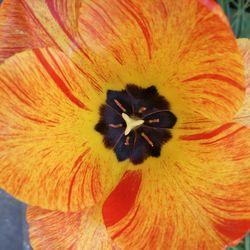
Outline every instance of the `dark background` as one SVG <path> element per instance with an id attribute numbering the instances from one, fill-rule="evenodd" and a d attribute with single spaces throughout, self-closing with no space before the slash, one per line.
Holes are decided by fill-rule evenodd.
<path id="1" fill-rule="evenodd" d="M 0 250 L 30 250 L 32 249 L 29 244 L 27 231 L 28 227 L 25 220 L 26 205 L 18 201 L 2 190 L 0 188 Z"/>

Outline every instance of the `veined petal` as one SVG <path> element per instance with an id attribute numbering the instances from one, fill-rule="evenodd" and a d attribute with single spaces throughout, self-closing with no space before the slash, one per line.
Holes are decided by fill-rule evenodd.
<path id="1" fill-rule="evenodd" d="M 230 26 L 230 22 L 229 24 L 227 17 L 225 15 L 223 10 L 219 4 L 214 0 L 200 0 L 200 2 L 207 6 L 207 7 L 221 18 L 224 22 Z"/>
<path id="2" fill-rule="evenodd" d="M 249 168 L 250 146 L 249 140 L 250 130 L 240 124 L 232 123 L 211 129 L 201 134 L 195 134 L 180 138 L 175 138 L 163 148 L 163 155 L 160 161 L 152 158 L 140 167 L 141 177 L 140 185 L 136 185 L 136 192 L 132 192 L 132 204 L 126 212 L 117 217 L 112 214 L 113 209 L 117 211 L 117 204 L 122 208 L 128 205 L 127 200 L 122 201 L 116 193 L 131 193 L 129 185 L 119 184 L 117 189 L 113 191 L 104 204 L 103 211 L 104 221 L 115 244 L 122 249 L 221 249 L 228 243 L 243 236 L 250 228 L 250 205 L 249 196 L 250 188 L 249 184 L 250 172 Z M 131 174 L 132 178 L 129 183 L 133 183 L 137 178 Z"/>
<path id="3" fill-rule="evenodd" d="M 80 56 L 81 59 L 77 58 L 76 63 L 83 68 L 86 68 L 82 65 L 85 60 L 89 63 L 90 58 L 80 46 L 78 42 L 78 21 L 81 0 L 70 0 L 72 1 L 64 0 L 44 0 L 40 1 L 32 0 L 22 0 L 25 7 L 32 15 L 33 17 L 46 32 L 53 42 L 59 49 L 63 51 L 74 60 L 73 52 Z"/>
<path id="4" fill-rule="evenodd" d="M 223 250 L 227 250 L 229 246 L 230 247 L 237 247 L 238 244 L 240 244 L 240 242 L 244 240 L 244 239 L 247 235 L 248 234 L 244 235 L 245 236 L 240 238 L 236 240 L 235 239 L 232 243 L 231 241 L 228 245 L 227 244 Z"/>
<path id="5" fill-rule="evenodd" d="M 81 212 L 67 213 L 56 211 L 45 210 L 38 207 L 28 207 L 27 212 L 27 219 L 29 226 L 29 236 L 32 247 L 37 250 L 60 250 L 65 249 L 78 250 L 110 250 L 114 249 L 111 240 L 108 235 L 105 225 L 103 223 L 101 213 L 97 213 L 97 209 L 87 209 Z"/>
<path id="6" fill-rule="evenodd" d="M 77 22 L 79 15 L 79 11 L 81 3 L 81 0 L 52 0 L 44 0 L 44 2 L 47 6 L 51 13 L 54 17 L 56 22 L 60 25 L 64 32 L 73 35 L 77 33 Z M 28 0 L 27 3 L 32 3 L 32 0 L 30 1 Z"/>
<path id="7" fill-rule="evenodd" d="M 249 168 L 250 144 L 248 139 L 250 136 L 250 129 L 239 123 L 232 122 L 206 130 L 202 133 L 180 137 L 185 143 L 181 142 L 184 147 L 188 148 L 188 153 L 181 158 L 186 159 L 190 159 L 188 163 L 188 168 L 183 167 L 182 172 L 187 176 L 186 183 L 191 183 L 193 195 L 201 202 L 203 200 L 204 207 L 212 217 L 214 227 L 223 240 L 228 243 L 243 237 L 250 228 L 250 207 L 249 194 L 250 188 L 249 184 L 250 172 Z M 189 177 L 196 179 L 193 183 Z"/>
<path id="8" fill-rule="evenodd" d="M 213 10 L 215 7 L 216 6 L 218 5 L 215 0 L 198 0 L 205 5 L 210 9 Z"/>
<path id="9" fill-rule="evenodd" d="M 99 119 L 99 107 L 105 101 L 106 95 L 101 92 L 105 90 L 96 89 L 94 82 L 98 82 L 98 78 L 93 79 L 81 71 L 62 53 L 54 49 L 36 49 L 20 53 L 12 57 L 0 66 L 0 77 L 1 85 L 0 98 L 1 102 L 0 119 L 0 159 L 1 163 L 0 180 L 0 186 L 5 189 L 13 195 L 31 205 L 50 209 L 67 210 L 72 211 L 82 209 L 87 206 L 91 206 L 102 199 L 118 180 L 123 169 L 123 163 L 117 169 L 116 158 L 112 151 L 105 149 L 102 142 L 102 138 L 94 129 Z"/>
<path id="10" fill-rule="evenodd" d="M 235 117 L 235 120 L 247 126 L 248 127 L 250 127 L 250 39 L 238 39 L 238 45 L 239 47 L 244 60 L 245 72 L 245 84 L 246 90 L 244 104 L 243 102 L 242 106 L 238 112 Z"/>
<path id="11" fill-rule="evenodd" d="M 92 66 L 100 77 L 109 82 L 134 83 L 143 87 L 155 85 L 158 89 L 169 101 L 174 113 L 178 118 L 179 122 L 190 120 L 190 116 L 196 115 L 197 120 L 204 118 L 217 121 L 226 121 L 231 120 L 243 101 L 244 94 L 243 75 L 243 65 L 234 36 L 230 28 L 214 10 L 210 4 L 198 1 L 175 1 L 169 0 L 143 1 L 135 0 L 125 1 L 121 0 L 114 2 L 99 0 L 90 1 L 86 0 L 82 5 L 79 18 L 79 32 L 81 36 L 80 44 L 83 49 L 89 55 L 93 62 Z"/>
<path id="12" fill-rule="evenodd" d="M 13 55 L 14 53 L 22 51 L 29 48 L 52 46 L 54 45 L 52 41 L 46 32 L 40 24 L 34 19 L 32 15 L 25 7 L 22 0 L 5 0 L 0 6 L 0 32 L 1 36 L 0 41 L 0 64 L 7 58 Z"/>
<path id="13" fill-rule="evenodd" d="M 215 11 L 217 6 L 211 1 L 160 0 L 152 1 L 126 0 L 110 1 L 96 0 L 92 1 L 84 0 L 79 11 L 75 4 L 70 5 L 74 6 L 73 23 L 78 18 L 77 33 L 67 26 L 63 18 L 62 8 L 58 8 L 58 2 L 26 0 L 26 5 L 47 31 L 61 50 L 66 54 L 83 70 L 94 70 L 103 83 L 122 84 L 132 83 L 145 87 L 155 85 L 161 94 L 165 95 L 170 102 L 173 110 L 177 116 L 179 122 L 186 122 L 191 115 L 195 114 L 197 120 L 204 118 L 224 122 L 232 119 L 242 103 L 244 95 L 243 74 L 243 65 L 233 33 L 228 25 L 224 20 L 222 12 Z"/>

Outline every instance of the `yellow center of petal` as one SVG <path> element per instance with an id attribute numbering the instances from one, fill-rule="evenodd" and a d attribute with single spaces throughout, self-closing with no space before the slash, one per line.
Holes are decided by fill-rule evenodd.
<path id="1" fill-rule="evenodd" d="M 129 117 L 127 114 L 123 113 L 122 112 L 122 116 L 124 120 L 126 123 L 125 136 L 127 136 L 132 130 L 137 128 L 141 126 L 144 122 L 144 120 L 142 120 L 134 118 Z"/>

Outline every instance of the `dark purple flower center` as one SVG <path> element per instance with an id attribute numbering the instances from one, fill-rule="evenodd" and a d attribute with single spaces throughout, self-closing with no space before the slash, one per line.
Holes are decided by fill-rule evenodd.
<path id="1" fill-rule="evenodd" d="M 94 129 L 104 136 L 103 140 L 106 147 L 113 149 L 119 161 L 130 159 L 131 163 L 138 164 L 142 163 L 148 156 L 159 157 L 161 152 L 161 146 L 168 141 L 172 137 L 169 129 L 175 125 L 177 118 L 173 113 L 169 111 L 170 107 L 169 104 L 163 96 L 159 95 L 157 89 L 153 86 L 146 88 L 142 88 L 132 84 L 128 84 L 125 90 L 117 91 L 108 90 L 107 95 L 106 104 L 102 105 L 100 109 L 100 120 Z"/>

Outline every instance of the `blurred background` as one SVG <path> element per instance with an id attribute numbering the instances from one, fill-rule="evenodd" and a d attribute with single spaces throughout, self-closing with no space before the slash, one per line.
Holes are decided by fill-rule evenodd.
<path id="1" fill-rule="evenodd" d="M 25 219 L 26 205 L 18 201 L 2 190 L 0 190 L 0 250 L 31 250 L 28 239 L 28 227 Z M 246 38 L 250 38 L 250 0 L 217 0 L 224 10 L 231 24 L 233 30 L 237 38 L 242 37 Z M 236 247 L 230 247 L 226 250 L 250 250 L 250 232 Z M 0 0 L 0 3 L 4 0 Z"/>
<path id="2" fill-rule="evenodd" d="M 223 9 L 229 20 L 233 30 L 237 38 L 241 37 L 246 38 L 250 38 L 250 0 L 218 0 L 217 2 L 221 5 Z"/>

